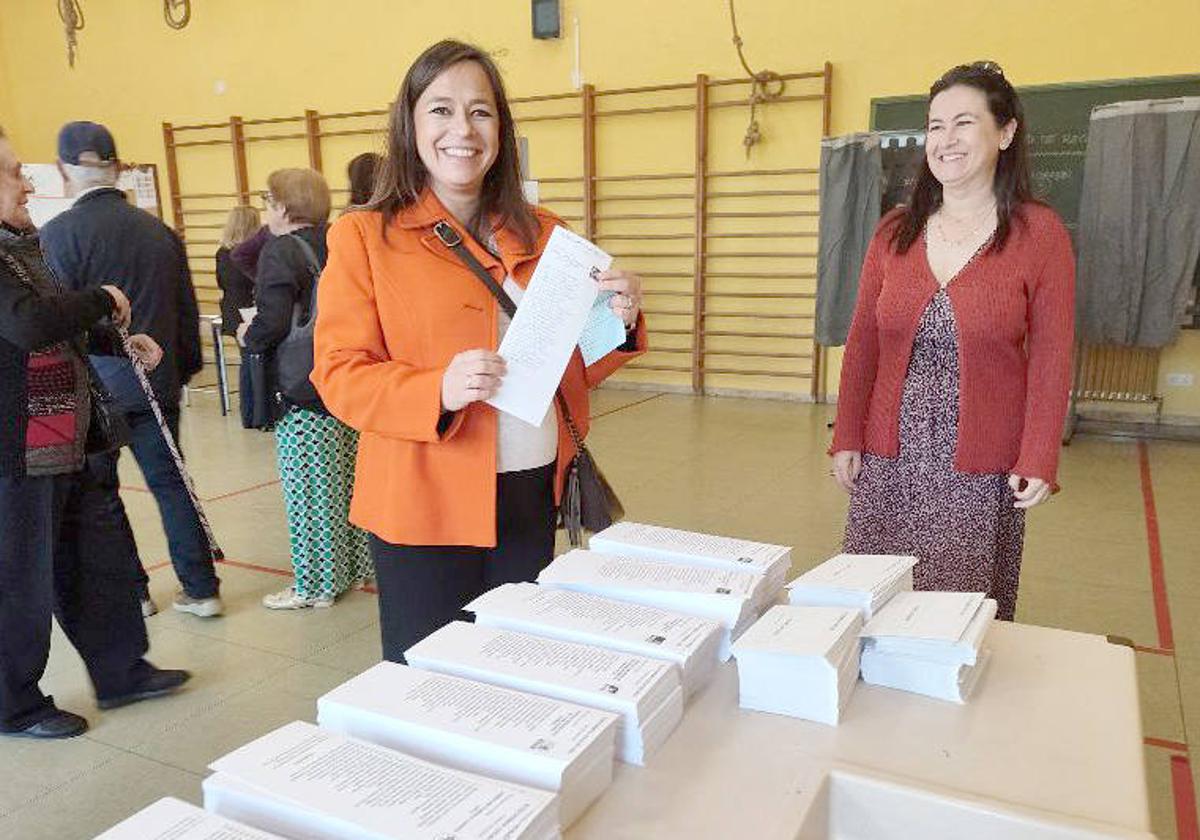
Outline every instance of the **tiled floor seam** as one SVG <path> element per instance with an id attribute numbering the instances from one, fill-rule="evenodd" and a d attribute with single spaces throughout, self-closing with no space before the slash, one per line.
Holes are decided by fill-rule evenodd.
<path id="1" fill-rule="evenodd" d="M 40 802 L 47 797 L 68 786 L 76 783 L 85 777 L 103 768 L 117 759 L 119 755 L 110 755 L 62 781 L 36 793 L 16 807 L 0 815 L 0 819 L 7 819 L 17 815 L 22 811 Z M 120 749 L 85 735 L 89 740 L 107 747 L 120 751 Z"/>

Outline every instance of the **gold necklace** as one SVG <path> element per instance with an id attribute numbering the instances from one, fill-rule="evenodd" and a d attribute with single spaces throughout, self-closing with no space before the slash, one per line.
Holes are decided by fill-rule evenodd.
<path id="1" fill-rule="evenodd" d="M 989 218 L 995 220 L 994 213 L 996 206 L 993 202 L 980 217 L 978 222 L 964 235 L 956 240 L 951 238 L 946 234 L 941 214 L 935 218 L 939 236 L 945 244 L 954 247 L 959 247 L 968 242 L 973 241 Z"/>

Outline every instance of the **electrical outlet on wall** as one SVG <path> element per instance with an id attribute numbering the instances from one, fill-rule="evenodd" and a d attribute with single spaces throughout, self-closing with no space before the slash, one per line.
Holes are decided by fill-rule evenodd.
<path id="1" fill-rule="evenodd" d="M 1195 376 L 1191 373 L 1177 372 L 1167 373 L 1166 379 L 1167 385 L 1173 387 L 1193 387 L 1195 383 Z"/>

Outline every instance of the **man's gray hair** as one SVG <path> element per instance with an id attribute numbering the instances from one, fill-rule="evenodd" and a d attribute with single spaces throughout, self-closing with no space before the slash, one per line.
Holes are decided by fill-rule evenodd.
<path id="1" fill-rule="evenodd" d="M 79 190 L 88 189 L 95 187 L 110 187 L 115 185 L 119 176 L 119 167 L 115 161 L 103 164 L 75 165 L 64 163 L 60 164 L 67 180 Z"/>

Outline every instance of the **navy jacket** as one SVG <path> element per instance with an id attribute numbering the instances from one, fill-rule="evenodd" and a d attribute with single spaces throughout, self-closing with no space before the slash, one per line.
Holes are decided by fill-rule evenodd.
<path id="1" fill-rule="evenodd" d="M 198 307 L 184 247 L 176 234 L 151 214 L 130 205 L 121 190 L 104 188 L 83 195 L 74 206 L 47 223 L 40 233 L 45 259 L 65 288 L 76 290 L 92 289 L 108 283 L 120 288 L 131 301 L 132 319 L 130 333 L 148 333 L 163 349 L 164 359 L 150 377 L 159 398 L 168 404 L 178 402 L 180 389 L 202 368 Z M 126 359 L 94 359 L 96 368 L 111 390 L 122 391 L 131 374 Z"/>

